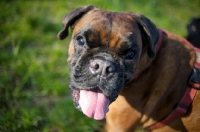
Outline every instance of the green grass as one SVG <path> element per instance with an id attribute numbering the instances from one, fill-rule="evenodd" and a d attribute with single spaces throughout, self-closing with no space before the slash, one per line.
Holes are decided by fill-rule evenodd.
<path id="1" fill-rule="evenodd" d="M 40 1 L 18 0 L 14 1 L 8 0 L 2 0 L 0 3 L 0 83 L 0 131 L 7 132 L 17 131 L 22 132 L 32 131 L 34 132 L 39 131 L 50 132 L 48 131 L 71 132 L 90 132 L 98 130 L 101 127 L 102 123 L 88 118 L 74 108 L 69 89 L 68 90 L 69 77 L 69 73 L 66 60 L 67 58 L 68 44 L 70 37 L 63 41 L 58 40 L 56 37 L 57 33 L 62 29 L 61 21 L 65 14 L 80 6 L 91 4 L 94 4 L 103 9 L 113 11 L 129 11 L 138 12 L 145 15 L 153 21 L 159 28 L 163 28 L 182 36 L 186 36 L 186 25 L 192 17 L 200 16 L 199 8 L 200 4 L 198 0 L 185 1 L 181 0 L 156 0 L 149 1 L 145 0 L 109 0 L 105 1 L 99 0 L 78 0 Z"/>

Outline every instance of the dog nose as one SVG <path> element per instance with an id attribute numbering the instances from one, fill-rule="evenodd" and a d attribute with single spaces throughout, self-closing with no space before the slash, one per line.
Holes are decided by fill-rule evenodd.
<path id="1" fill-rule="evenodd" d="M 115 71 L 115 67 L 113 63 L 108 61 L 99 59 L 94 59 L 96 60 L 91 60 L 90 63 L 90 71 L 94 74 L 102 75 L 100 76 L 104 79 L 105 79 L 111 76 L 112 76 L 113 72 Z"/>

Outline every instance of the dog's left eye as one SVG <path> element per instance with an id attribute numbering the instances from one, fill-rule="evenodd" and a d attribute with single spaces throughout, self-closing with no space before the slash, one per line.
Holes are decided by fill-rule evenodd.
<path id="1" fill-rule="evenodd" d="M 130 50 L 130 51 L 127 52 L 125 56 L 125 60 L 126 59 L 132 60 L 134 58 L 135 54 L 135 52 Z"/>
<path id="2" fill-rule="evenodd" d="M 85 38 L 84 40 L 83 36 L 78 36 L 77 39 L 77 44 L 81 46 L 84 46 L 85 42 Z"/>

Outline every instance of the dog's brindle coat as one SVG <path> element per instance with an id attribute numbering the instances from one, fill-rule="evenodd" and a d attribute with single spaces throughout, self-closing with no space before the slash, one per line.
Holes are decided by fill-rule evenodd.
<path id="1" fill-rule="evenodd" d="M 126 132 L 133 131 L 137 128 L 145 128 L 152 125 L 166 117 L 173 109 L 175 105 L 179 102 L 185 91 L 187 86 L 188 79 L 191 73 L 196 57 L 194 50 L 185 43 L 181 41 L 179 36 L 173 34 L 165 35 L 164 33 L 160 49 L 156 54 L 155 46 L 159 38 L 158 30 L 156 27 L 150 20 L 143 16 L 135 13 L 125 13 L 109 12 L 101 10 L 92 5 L 84 7 L 81 7 L 66 15 L 63 21 L 64 29 L 57 35 L 61 40 L 68 36 L 68 27 L 71 27 L 72 31 L 72 38 L 69 47 L 68 55 L 69 53 L 68 61 L 70 69 L 71 84 L 70 84 L 76 105 L 79 109 L 79 95 L 80 89 L 93 90 L 100 91 L 108 98 L 110 103 L 109 107 L 109 111 L 106 115 L 106 129 L 110 132 Z M 152 130 L 156 132 L 189 131 L 194 132 L 200 130 L 200 107 L 199 102 L 200 98 L 200 94 L 198 91 L 187 113 L 187 114 L 168 125 L 158 129 Z M 139 74 L 139 75 L 135 80 L 134 76 Z"/>

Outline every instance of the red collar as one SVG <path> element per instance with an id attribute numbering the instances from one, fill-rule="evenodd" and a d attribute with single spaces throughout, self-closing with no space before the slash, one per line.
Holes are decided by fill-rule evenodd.
<path id="1" fill-rule="evenodd" d="M 158 52 L 161 46 L 163 38 L 163 34 L 164 34 L 166 33 L 162 30 L 158 30 L 159 32 L 159 39 L 157 43 L 156 44 L 156 54 Z"/>
<path id="2" fill-rule="evenodd" d="M 186 114 L 187 111 L 189 106 L 192 102 L 194 98 L 197 91 L 198 90 L 200 90 L 200 83 L 198 78 L 199 81 L 197 82 L 195 82 L 192 80 L 191 79 L 186 90 L 182 98 L 173 111 L 165 118 L 159 122 L 146 128 L 147 130 L 151 130 L 156 129 L 162 127 L 166 125 L 168 125 L 174 121 L 179 118 L 184 114 Z M 192 47 L 193 47 L 195 51 L 200 53 L 200 49 L 194 48 L 186 39 L 182 38 L 182 41 L 186 43 Z M 194 71 L 196 69 L 200 69 L 200 63 L 196 62 L 194 65 Z M 161 42 L 159 41 L 163 39 L 161 37 L 158 42 L 159 45 L 155 47 L 158 47 L 157 50 L 158 51 L 162 41 Z M 159 31 L 166 34 L 169 34 L 169 32 L 161 30 Z M 192 78 L 193 74 L 200 74 L 193 71 L 193 72 L 191 76 Z M 162 37 L 162 35 L 159 36 Z"/>

